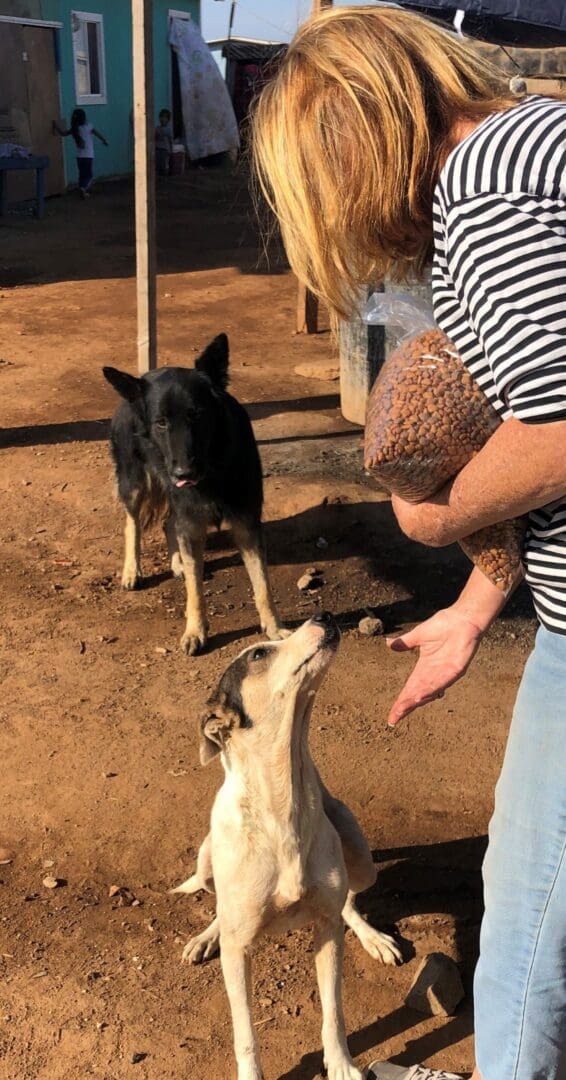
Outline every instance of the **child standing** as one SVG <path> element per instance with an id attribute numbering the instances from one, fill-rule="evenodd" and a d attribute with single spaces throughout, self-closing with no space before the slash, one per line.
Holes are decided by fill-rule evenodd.
<path id="1" fill-rule="evenodd" d="M 159 123 L 155 133 L 155 150 L 156 168 L 159 175 L 169 175 L 170 155 L 171 157 L 173 146 L 173 134 L 171 122 L 171 112 L 167 109 L 162 109 L 159 114 Z"/>
<path id="2" fill-rule="evenodd" d="M 94 128 L 92 124 L 88 123 L 86 115 L 83 109 L 75 109 L 72 115 L 70 128 L 65 131 L 54 121 L 53 128 L 61 137 L 72 136 L 76 145 L 79 190 L 82 198 L 85 199 L 89 197 L 89 190 L 93 181 L 94 152 L 93 137 L 95 136 L 107 147 L 108 143 L 104 136 Z"/>

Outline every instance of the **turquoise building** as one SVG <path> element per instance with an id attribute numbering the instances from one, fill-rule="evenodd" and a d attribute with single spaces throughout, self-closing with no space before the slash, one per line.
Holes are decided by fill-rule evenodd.
<path id="1" fill-rule="evenodd" d="M 76 106 L 84 109 L 88 119 L 108 140 L 108 148 L 95 141 L 95 172 L 98 177 L 120 176 L 132 172 L 133 165 L 131 0 L 31 0 L 0 0 L 0 64 L 4 74 L 0 82 L 0 141 L 20 142 L 39 154 L 48 154 L 51 161 L 46 191 L 52 194 L 63 190 L 76 179 L 74 144 L 69 137 L 62 142 L 52 131 L 53 119 L 63 119 L 67 125 Z M 173 110 L 176 134 L 182 134 L 176 58 L 169 45 L 170 18 L 191 18 L 200 23 L 200 0 L 173 0 L 174 9 L 169 0 L 153 0 L 155 118 L 163 107 Z"/>

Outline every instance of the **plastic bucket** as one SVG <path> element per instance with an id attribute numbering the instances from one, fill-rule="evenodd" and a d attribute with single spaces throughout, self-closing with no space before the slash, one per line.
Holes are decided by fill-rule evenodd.
<path id="1" fill-rule="evenodd" d="M 184 174 L 185 168 L 185 146 L 181 143 L 173 143 L 172 152 L 170 158 L 170 175 L 175 176 L 180 176 Z"/>

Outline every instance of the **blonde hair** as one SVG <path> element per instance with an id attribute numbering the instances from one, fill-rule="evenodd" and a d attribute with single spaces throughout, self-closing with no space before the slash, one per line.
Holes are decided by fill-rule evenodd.
<path id="1" fill-rule="evenodd" d="M 326 302 L 335 316 L 349 316 L 356 307 L 356 292 L 362 284 L 381 282 L 387 273 L 398 280 L 421 275 L 431 253 L 433 192 L 443 161 L 451 146 L 451 130 L 459 121 L 481 119 L 516 102 L 503 75 L 494 72 L 465 41 L 426 18 L 395 8 L 366 6 L 330 9 L 307 21 L 297 33 L 276 76 L 262 92 L 255 111 L 253 141 L 254 157 L 261 190 L 278 218 L 291 267 L 302 282 Z"/>

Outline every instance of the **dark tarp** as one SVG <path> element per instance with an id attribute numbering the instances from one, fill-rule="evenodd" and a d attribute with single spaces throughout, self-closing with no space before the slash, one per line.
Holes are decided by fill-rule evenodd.
<path id="1" fill-rule="evenodd" d="M 527 47 L 549 47 L 566 45 L 566 2 L 562 0 L 395 0 L 402 5 L 415 9 L 422 13 L 452 22 L 457 9 L 465 12 L 464 32 L 468 35 L 502 45 L 513 45 Z"/>
<path id="2" fill-rule="evenodd" d="M 495 18 L 508 19 L 558 30 L 566 31 L 566 5 L 563 0 L 426 0 L 426 3 L 412 3 L 408 0 L 401 0 L 402 4 L 442 10 L 463 10 L 470 14 Z"/>

